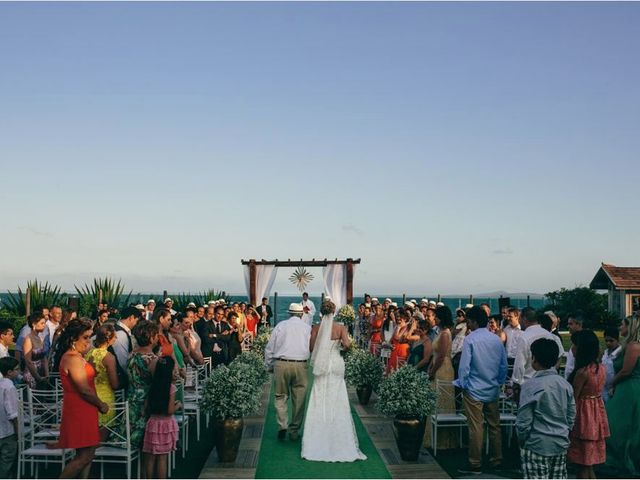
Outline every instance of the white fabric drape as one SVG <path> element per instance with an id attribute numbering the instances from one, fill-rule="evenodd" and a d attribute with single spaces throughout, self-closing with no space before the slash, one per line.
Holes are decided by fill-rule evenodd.
<path id="1" fill-rule="evenodd" d="M 268 298 L 277 274 L 277 267 L 273 265 L 256 265 L 256 302 L 259 304 L 263 296 Z M 248 265 L 245 265 L 244 273 L 245 285 L 247 293 L 247 297 L 250 298 L 250 270 Z"/>
<path id="2" fill-rule="evenodd" d="M 329 264 L 323 268 L 323 275 L 325 295 L 329 296 L 334 304 L 336 305 L 336 311 L 347 303 L 347 277 L 346 272 L 347 266 L 338 264 Z"/>

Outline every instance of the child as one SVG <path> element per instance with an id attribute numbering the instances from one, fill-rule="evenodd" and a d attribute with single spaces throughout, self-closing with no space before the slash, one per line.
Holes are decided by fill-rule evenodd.
<path id="1" fill-rule="evenodd" d="M 566 451 L 569 444 L 569 433 L 573 425 L 575 416 L 575 405 L 572 387 L 554 368 L 559 356 L 559 347 L 553 339 L 541 338 L 531 343 L 532 367 L 536 372 L 532 378 L 523 383 L 520 395 L 520 402 L 517 415 L 516 426 L 521 452 L 521 458 L 524 478 L 567 478 L 566 463 Z"/>
<path id="2" fill-rule="evenodd" d="M 612 386 L 612 382 L 615 375 L 613 363 L 620 353 L 622 348 L 619 343 L 619 331 L 617 327 L 607 327 L 604 331 L 604 337 L 607 348 L 604 353 L 602 359 L 602 363 L 606 371 L 606 376 L 605 385 L 602 394 L 603 400 L 606 404 L 609 398 L 609 391 Z"/>
<path id="3" fill-rule="evenodd" d="M 167 466 L 168 454 L 176 449 L 178 426 L 173 414 L 181 408 L 181 403 L 175 400 L 176 388 L 172 383 L 173 379 L 174 361 L 172 357 L 161 357 L 157 362 L 147 401 L 147 411 L 150 417 L 146 424 L 143 448 L 145 467 L 147 478 L 165 479 L 167 475 Z"/>
<path id="4" fill-rule="evenodd" d="M 9 357 L 9 347 L 13 344 L 14 336 L 12 326 L 8 323 L 3 320 L 0 324 L 0 358 Z"/>
<path id="5" fill-rule="evenodd" d="M 0 379 L 0 478 L 11 478 L 11 471 L 15 462 L 18 446 L 17 438 L 18 426 L 18 393 L 12 381 L 19 375 L 19 363 L 15 358 L 9 357 L 4 357 L 0 359 L 0 372 L 3 376 Z"/>
<path id="6" fill-rule="evenodd" d="M 605 439 L 610 435 L 606 413 L 601 395 L 605 382 L 606 375 L 604 366 L 599 363 L 599 340 L 593 331 L 583 330 L 574 333 L 571 340 L 576 346 L 575 367 L 568 380 L 573 385 L 576 404 L 576 420 L 570 435 L 571 443 L 567 453 L 567 459 L 579 466 L 578 478 L 596 478 L 592 465 L 604 463 L 606 459 L 606 450 Z"/>

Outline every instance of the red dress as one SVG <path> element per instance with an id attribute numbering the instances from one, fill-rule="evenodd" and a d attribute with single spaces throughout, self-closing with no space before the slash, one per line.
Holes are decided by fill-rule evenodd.
<path id="1" fill-rule="evenodd" d="M 575 399 L 576 403 L 576 415 L 574 427 L 570 433 L 570 444 L 567 454 L 567 460 L 573 463 L 588 466 L 604 463 L 606 459 L 606 447 L 605 438 L 610 436 L 606 412 L 601 395 L 605 383 L 606 371 L 605 366 L 592 364 L 587 367 L 588 378 L 580 393 L 580 397 Z"/>
<path id="2" fill-rule="evenodd" d="M 384 322 L 384 318 L 380 319 L 373 317 L 371 320 L 371 333 L 370 344 L 369 348 L 371 353 L 380 356 L 380 346 L 382 342 L 382 336 L 381 332 Z"/>
<path id="3" fill-rule="evenodd" d="M 98 418 L 99 413 L 97 407 L 89 403 L 81 397 L 67 375 L 60 369 L 60 375 L 63 392 L 63 400 L 62 415 L 58 448 L 73 449 L 95 446 L 99 445 L 100 441 Z M 84 365 L 88 384 L 95 394 L 95 388 L 94 381 L 96 373 L 92 365 L 85 361 Z"/>
<path id="4" fill-rule="evenodd" d="M 252 332 L 254 338 L 257 334 L 257 326 L 259 318 L 255 315 L 249 312 L 246 316 L 246 327 L 248 331 Z"/>
<path id="5" fill-rule="evenodd" d="M 397 369 L 398 367 L 398 360 L 402 359 L 406 360 L 409 355 L 410 347 L 408 343 L 402 343 L 392 339 L 393 349 L 390 356 L 389 361 L 387 364 L 386 373 L 388 374 Z"/>

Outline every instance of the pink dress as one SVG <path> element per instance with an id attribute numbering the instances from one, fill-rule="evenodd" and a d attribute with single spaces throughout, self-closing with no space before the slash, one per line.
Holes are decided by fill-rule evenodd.
<path id="1" fill-rule="evenodd" d="M 604 463 L 606 459 L 606 446 L 605 439 L 610 436 L 606 412 L 601 394 L 605 383 L 606 371 L 605 366 L 592 364 L 587 367 L 588 373 L 588 378 L 581 392 L 580 397 L 575 399 L 576 403 L 576 417 L 574 426 L 570 434 L 570 444 L 567 454 L 567 461 L 581 465 L 590 466 Z"/>
<path id="2" fill-rule="evenodd" d="M 151 415 L 146 425 L 143 446 L 143 452 L 153 454 L 167 454 L 175 450 L 177 441 L 178 427 L 175 417 L 172 415 L 155 415 Z M 175 394 L 176 390 L 175 385 L 171 385 L 171 393 Z"/>

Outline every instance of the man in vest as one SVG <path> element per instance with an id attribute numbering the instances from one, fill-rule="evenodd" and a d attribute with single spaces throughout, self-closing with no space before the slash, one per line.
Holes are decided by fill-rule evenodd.
<path id="1" fill-rule="evenodd" d="M 135 326 L 142 315 L 139 309 L 135 307 L 130 306 L 123 309 L 120 320 L 114 325 L 116 332 L 116 341 L 109 349 L 115 355 L 117 362 L 117 371 L 121 388 L 125 388 L 128 383 L 127 370 L 127 364 L 129 356 L 133 349 L 132 331 Z"/>

